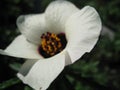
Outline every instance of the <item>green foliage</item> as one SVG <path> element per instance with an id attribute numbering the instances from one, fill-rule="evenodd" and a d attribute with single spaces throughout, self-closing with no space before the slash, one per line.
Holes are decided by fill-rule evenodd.
<path id="1" fill-rule="evenodd" d="M 11 79 L 0 84 L 0 90 L 4 90 L 4 89 L 16 84 L 20 82 L 21 81 L 17 78 L 12 78 L 14 79 Z"/>
<path id="2" fill-rule="evenodd" d="M 34 90 L 30 88 L 31 87 L 26 86 L 25 85 L 24 90 Z"/>
<path id="3" fill-rule="evenodd" d="M 21 66 L 21 64 L 19 63 L 14 62 L 9 64 L 10 68 L 11 68 L 16 71 L 20 71 L 19 70 Z"/>
<path id="4" fill-rule="evenodd" d="M 75 89 L 76 90 L 93 90 L 91 87 L 82 85 L 80 82 L 77 82 Z"/>
<path id="5" fill-rule="evenodd" d="M 105 36 L 101 36 L 101 37 L 95 48 L 94 48 L 90 54 L 85 54 L 82 58 L 74 64 L 66 67 L 65 69 L 59 76 L 51 85 L 48 89 L 49 90 L 120 90 L 120 38 L 120 24 L 119 20 L 120 16 L 119 10 L 120 12 L 119 3 L 120 5 L 120 0 L 68 0 L 72 2 L 80 8 L 81 8 L 86 5 L 90 5 L 96 8 L 100 15 L 102 20 L 102 23 L 112 29 L 115 34 L 115 38 L 112 40 Z M 23 14 L 27 14 L 37 12 L 43 12 L 47 6 L 52 0 L 1 0 L 0 5 L 1 6 L 0 11 L 2 11 L 0 15 L 0 48 L 5 48 L 19 33 L 16 29 L 16 20 L 19 15 Z M 16 73 L 19 69 L 21 66 L 23 62 L 23 60 L 19 60 L 15 58 L 0 55 L 0 59 L 1 57 L 0 64 L 0 90 L 33 90 L 28 86 L 21 84 L 20 80 L 13 77 L 16 77 Z M 40 3 L 35 3 L 35 2 L 39 2 Z"/>

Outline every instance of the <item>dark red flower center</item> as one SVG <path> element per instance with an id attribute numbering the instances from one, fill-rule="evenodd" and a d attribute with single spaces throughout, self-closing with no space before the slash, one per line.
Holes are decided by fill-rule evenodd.
<path id="1" fill-rule="evenodd" d="M 41 45 L 39 46 L 39 50 L 38 50 L 41 55 L 45 58 L 48 58 L 57 54 L 61 52 L 65 47 L 67 43 L 67 41 L 64 33 L 56 34 L 48 32 L 46 34 L 42 34 L 41 39 Z"/>

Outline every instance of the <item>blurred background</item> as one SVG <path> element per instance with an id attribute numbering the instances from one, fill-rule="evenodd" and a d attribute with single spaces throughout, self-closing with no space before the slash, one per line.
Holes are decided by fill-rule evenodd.
<path id="1" fill-rule="evenodd" d="M 72 65 L 66 67 L 64 70 L 58 77 L 51 85 L 48 89 L 49 90 L 120 90 L 120 10 L 119 6 L 120 4 L 120 0 L 68 0 L 70 1 L 80 8 L 84 7 L 86 5 L 90 5 L 96 8 L 96 9 L 99 13 L 101 17 L 103 25 L 103 31 L 98 42 L 96 46 L 92 51 L 91 53 L 87 54 L 86 54 L 78 61 Z M 20 34 L 20 33 L 17 29 L 16 24 L 16 20 L 19 15 L 25 14 L 42 13 L 50 2 L 54 0 L 1 0 L 0 3 L 0 47 L 1 49 L 5 49 L 18 34 Z M 28 86 L 23 84 L 16 76 L 16 74 L 24 61 L 25 60 L 21 59 L 5 56 L 0 55 L 0 90 L 34 90 Z"/>

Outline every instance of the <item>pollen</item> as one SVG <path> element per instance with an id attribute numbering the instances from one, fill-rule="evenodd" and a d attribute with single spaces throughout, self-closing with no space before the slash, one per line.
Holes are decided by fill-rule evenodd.
<path id="1" fill-rule="evenodd" d="M 65 48 L 67 41 L 65 37 L 65 34 L 61 33 L 60 34 L 56 34 L 48 32 L 44 34 L 42 34 L 41 39 L 41 43 L 39 49 L 39 53 L 45 58 L 47 58 L 53 56 L 58 53 L 60 52 Z"/>

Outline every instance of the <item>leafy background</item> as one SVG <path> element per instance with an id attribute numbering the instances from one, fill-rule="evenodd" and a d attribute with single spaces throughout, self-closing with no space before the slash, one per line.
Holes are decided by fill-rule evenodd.
<path id="1" fill-rule="evenodd" d="M 51 85 L 48 89 L 49 90 L 120 90 L 120 38 L 120 10 L 119 6 L 120 4 L 120 0 L 68 0 L 70 1 L 80 8 L 84 7 L 86 5 L 90 5 L 96 8 L 96 9 L 99 13 L 101 17 L 103 25 L 109 28 L 109 29 L 114 35 L 114 36 L 111 40 L 111 37 L 106 34 L 100 36 L 100 39 L 95 47 L 90 54 L 86 54 L 78 61 L 72 65 L 66 67 L 64 70 L 58 77 Z M 21 33 L 16 29 L 16 19 L 19 15 L 23 14 L 38 13 L 42 13 L 50 2 L 54 0 L 1 0 L 0 3 L 0 48 L 5 49 L 16 36 Z M 0 55 L 0 90 L 33 90 L 28 86 L 23 84 L 16 76 L 16 74 L 24 61 L 25 60 L 21 59 L 5 56 Z"/>

